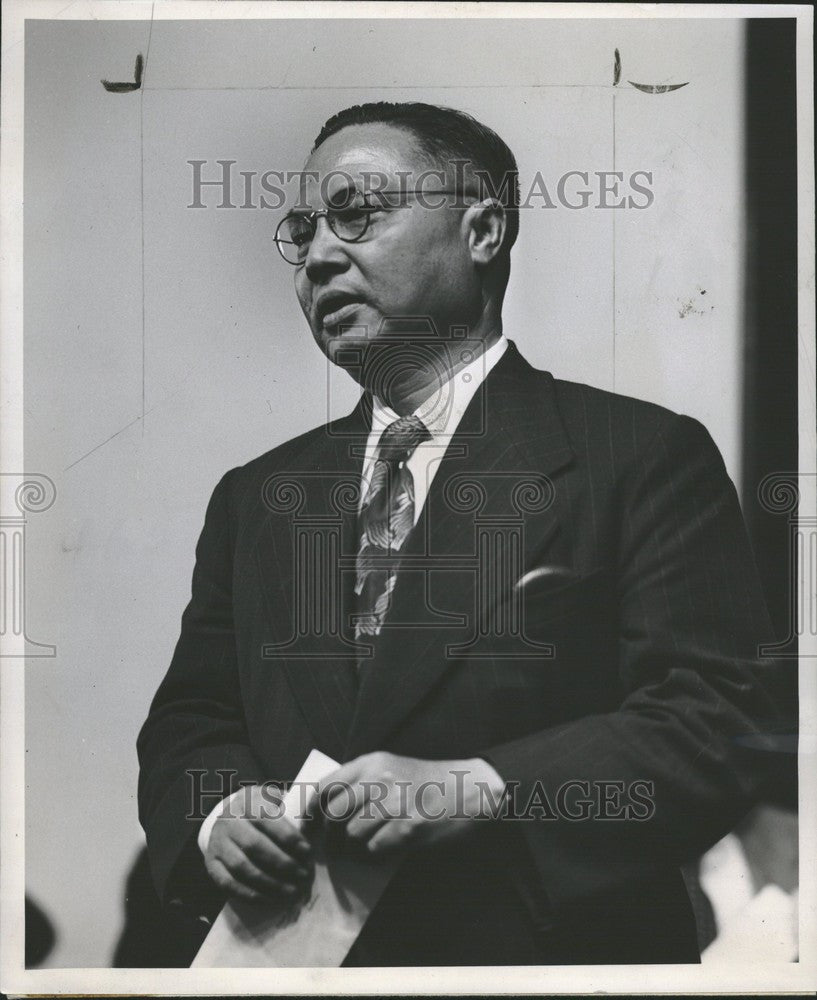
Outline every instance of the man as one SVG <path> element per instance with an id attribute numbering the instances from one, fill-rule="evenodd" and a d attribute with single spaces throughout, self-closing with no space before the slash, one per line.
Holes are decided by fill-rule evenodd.
<path id="1" fill-rule="evenodd" d="M 201 907 L 208 887 L 220 898 L 295 898 L 311 880 L 312 841 L 283 818 L 256 812 L 264 782 L 291 782 L 314 746 L 343 764 L 322 786 L 318 807 L 335 849 L 400 864 L 345 962 L 350 965 L 540 964 L 698 961 L 695 925 L 678 867 L 726 834 L 757 796 L 767 771 L 750 749 L 778 724 L 770 668 L 756 653 L 770 631 L 733 487 L 710 436 L 698 422 L 652 405 L 557 379 L 528 365 L 502 330 L 501 308 L 519 221 L 516 162 L 501 138 L 465 114 L 428 105 L 379 103 L 347 109 L 326 123 L 306 164 L 307 194 L 277 230 L 278 248 L 293 270 L 297 295 L 319 348 L 365 389 L 354 413 L 294 439 L 223 477 L 210 501 L 178 647 L 139 737 L 141 814 L 159 894 Z M 240 819 L 224 804 L 191 820 L 191 774 L 232 796 L 245 783 Z"/>

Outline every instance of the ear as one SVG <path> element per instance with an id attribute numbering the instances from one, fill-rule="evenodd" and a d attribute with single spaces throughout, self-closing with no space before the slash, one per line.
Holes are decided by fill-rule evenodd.
<path id="1" fill-rule="evenodd" d="M 488 198 L 467 208 L 463 221 L 468 228 L 469 248 L 473 262 L 486 265 L 493 261 L 501 250 L 507 227 L 507 219 L 504 207 L 498 199 Z"/>

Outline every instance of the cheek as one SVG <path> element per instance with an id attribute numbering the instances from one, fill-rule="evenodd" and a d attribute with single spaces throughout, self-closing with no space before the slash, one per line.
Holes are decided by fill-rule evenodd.
<path id="1" fill-rule="evenodd" d="M 464 265 L 463 257 L 457 245 L 440 241 L 418 257 L 415 264 L 416 288 L 421 300 L 425 301 L 430 309 L 445 308 L 460 297 L 468 280 L 468 272 Z"/>
<path id="2" fill-rule="evenodd" d="M 294 280 L 295 292 L 302 310 L 309 320 L 309 305 L 311 297 L 309 287 L 309 283 L 305 276 L 305 269 L 301 268 L 296 271 Z"/>
<path id="3" fill-rule="evenodd" d="M 451 293 L 460 287 L 470 264 L 467 248 L 454 218 L 441 210 L 432 214 L 427 221 L 426 231 L 417 256 L 417 266 L 430 287 L 446 287 Z"/>
<path id="4" fill-rule="evenodd" d="M 350 251 L 355 266 L 366 284 L 371 303 L 383 315 L 405 315 L 444 311 L 459 294 L 468 280 L 468 256 L 457 227 L 439 213 L 410 215 L 407 211 L 402 224 L 380 234 L 377 240 L 362 244 Z"/>
<path id="5" fill-rule="evenodd" d="M 400 305 L 407 309 L 426 303 L 452 291 L 451 284 L 461 281 L 462 265 L 460 249 L 450 238 L 450 234 L 440 233 L 430 237 L 427 233 L 422 240 L 396 239 L 378 248 L 378 254 L 371 264 L 369 275 L 373 285 L 395 306 Z"/>

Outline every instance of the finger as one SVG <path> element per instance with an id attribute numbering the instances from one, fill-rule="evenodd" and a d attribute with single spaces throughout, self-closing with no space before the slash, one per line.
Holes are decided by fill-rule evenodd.
<path id="1" fill-rule="evenodd" d="M 355 780 L 360 776 L 365 765 L 366 755 L 363 755 L 343 764 L 322 778 L 318 783 L 318 789 L 319 793 L 323 791 L 327 785 L 337 781 L 348 783 Z"/>
<path id="2" fill-rule="evenodd" d="M 342 796 L 351 803 L 354 792 L 354 786 L 358 777 L 356 771 L 352 769 L 351 765 L 345 765 L 319 783 L 316 801 L 324 815 L 330 815 L 329 808 L 333 802 L 339 803 Z"/>
<path id="3" fill-rule="evenodd" d="M 354 815 L 365 808 L 371 797 L 381 802 L 386 792 L 386 782 L 384 773 L 385 763 L 383 754 L 376 753 L 362 756 L 347 764 L 326 778 L 321 787 L 321 799 L 327 818 L 345 824 L 349 822 Z"/>
<path id="4" fill-rule="evenodd" d="M 261 902 L 267 900 L 267 896 L 237 881 L 222 862 L 218 859 L 211 859 L 207 865 L 208 871 L 215 884 L 226 894 L 237 897 L 249 902 Z"/>
<path id="5" fill-rule="evenodd" d="M 368 805 L 364 809 L 355 814 L 347 823 L 344 831 L 347 838 L 360 844 L 368 842 L 388 821 L 388 817 L 375 810 L 371 810 Z"/>
<path id="6" fill-rule="evenodd" d="M 418 824 L 405 820 L 393 820 L 381 826 L 378 830 L 365 844 L 366 850 L 370 855 L 383 856 L 393 854 L 406 849 L 416 835 L 415 831 Z"/>
<path id="7" fill-rule="evenodd" d="M 318 792 L 309 807 L 310 820 L 320 817 L 332 823 L 346 824 L 356 812 L 363 808 L 368 798 L 370 783 L 384 777 L 381 773 L 385 766 L 385 754 L 370 752 L 342 765 L 318 782 Z"/>
<path id="8" fill-rule="evenodd" d="M 302 816 L 305 823 L 316 821 L 325 816 L 325 802 L 328 794 L 335 794 L 340 788 L 335 786 L 348 784 L 354 773 L 353 767 L 357 761 L 352 761 L 337 768 L 325 776 L 321 780 L 307 783 L 308 788 L 302 791 Z"/>
<path id="9" fill-rule="evenodd" d="M 301 829 L 303 829 L 309 824 L 317 820 L 320 816 L 321 811 L 320 800 L 320 792 L 319 783 L 316 781 L 301 784 L 299 792 L 300 796 Z"/>
<path id="10" fill-rule="evenodd" d="M 345 789 L 356 785 L 358 781 L 366 778 L 371 767 L 371 755 L 363 755 L 342 765 L 334 771 L 325 776 L 318 784 L 318 796 L 323 804 L 334 798 L 345 793 Z"/>
<path id="11" fill-rule="evenodd" d="M 269 836 L 251 824 L 242 824 L 241 829 L 237 828 L 232 840 L 256 866 L 268 874 L 276 876 L 283 876 L 292 881 L 307 881 L 311 874 L 311 861 L 307 859 L 302 862 L 294 858 L 283 849 Z"/>
<path id="12" fill-rule="evenodd" d="M 320 795 L 320 806 L 322 817 L 328 824 L 335 824 L 344 825 L 364 806 L 366 798 L 365 788 L 355 781 L 348 781 L 344 779 L 337 779 L 331 783 L 326 785 Z"/>
<path id="13" fill-rule="evenodd" d="M 287 855 L 302 863 L 310 861 L 312 856 L 312 848 L 309 842 L 297 828 L 294 824 L 284 817 L 273 819 L 256 818 L 251 821 L 252 828 L 265 835 L 267 839 L 275 844 Z"/>
<path id="14" fill-rule="evenodd" d="M 219 859 L 233 878 L 244 886 L 263 894 L 267 897 L 294 896 L 300 889 L 291 881 L 270 875 L 260 870 L 235 843 L 228 841 L 222 845 L 221 855 Z"/>

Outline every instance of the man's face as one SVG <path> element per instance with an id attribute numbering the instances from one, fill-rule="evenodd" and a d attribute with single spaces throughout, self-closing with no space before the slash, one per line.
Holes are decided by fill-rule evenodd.
<path id="1" fill-rule="evenodd" d="M 331 360 L 338 347 L 376 340 L 383 346 L 390 335 L 382 321 L 408 317 L 430 317 L 440 337 L 447 339 L 451 324 L 467 325 L 477 320 L 481 307 L 480 287 L 470 254 L 467 227 L 463 222 L 464 210 L 448 206 L 435 209 L 417 203 L 416 195 L 407 195 L 406 207 L 381 209 L 371 216 L 368 229 L 360 243 L 343 242 L 331 231 L 325 217 L 319 218 L 316 232 L 304 262 L 295 269 L 295 283 L 299 301 L 318 345 Z M 317 172 L 322 179 L 333 171 L 350 175 L 363 190 L 365 173 L 387 175 L 389 191 L 400 191 L 399 171 L 412 171 L 404 190 L 422 186 L 432 205 L 445 199 L 429 197 L 434 190 L 450 190 L 450 184 L 433 175 L 418 186 L 416 179 L 430 165 L 416 150 L 416 139 L 405 130 L 381 124 L 346 127 L 323 143 L 308 160 L 304 170 Z M 313 210 L 326 207 L 318 203 L 321 184 L 309 181 L 306 199 Z M 337 190 L 349 187 L 339 175 L 323 191 L 331 199 Z M 400 324 L 401 338 L 411 337 L 410 325 Z"/>

